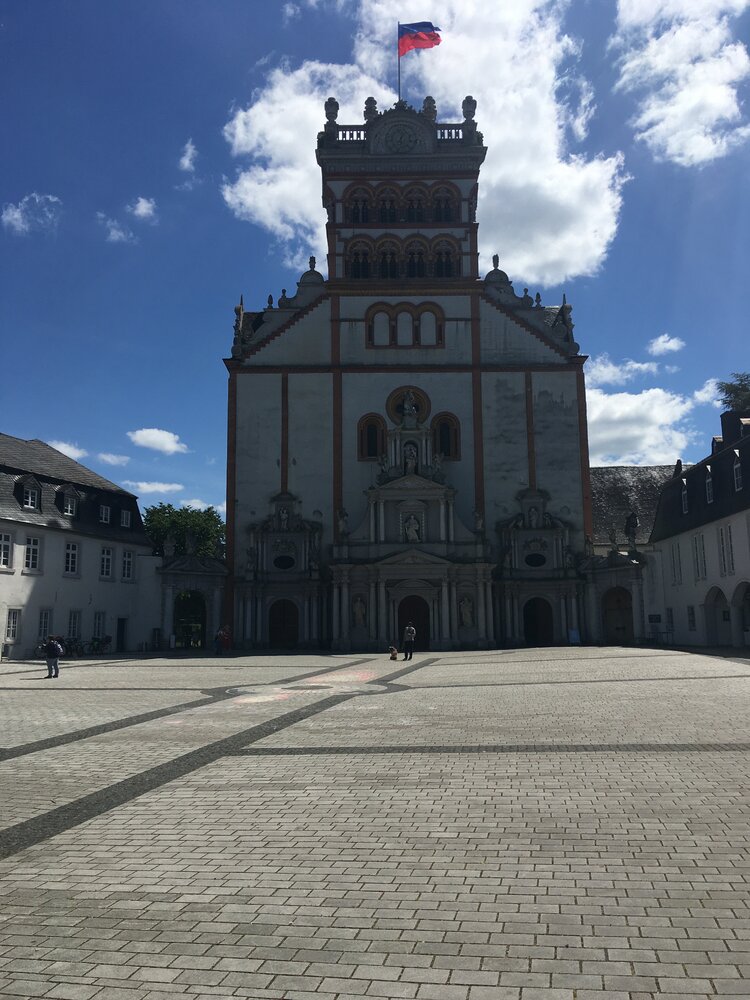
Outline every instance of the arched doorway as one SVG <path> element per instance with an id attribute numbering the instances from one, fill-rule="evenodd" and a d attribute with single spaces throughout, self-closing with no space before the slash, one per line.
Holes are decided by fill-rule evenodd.
<path id="1" fill-rule="evenodd" d="M 287 599 L 279 599 L 272 604 L 269 611 L 268 626 L 269 642 L 270 648 L 281 649 L 291 649 L 296 647 L 299 639 L 299 612 L 295 603 Z"/>
<path id="2" fill-rule="evenodd" d="M 634 640 L 634 632 L 632 598 L 630 591 L 622 587 L 613 587 L 605 593 L 602 600 L 602 610 L 604 639 L 605 643 L 613 645 L 624 645 L 631 644 Z"/>
<path id="3" fill-rule="evenodd" d="M 554 628 L 552 607 L 546 599 L 539 597 L 535 597 L 528 600 L 524 606 L 523 611 L 524 637 L 526 643 L 531 646 L 550 645 L 554 642 Z"/>
<path id="4" fill-rule="evenodd" d="M 743 646 L 750 645 L 750 582 L 743 581 L 736 587 L 731 604 L 738 609 L 733 617 L 732 628 L 732 641 L 734 646 Z"/>
<path id="5" fill-rule="evenodd" d="M 732 644 L 731 616 L 728 601 L 723 591 L 717 587 L 712 587 L 705 598 L 704 605 L 706 628 L 706 643 L 710 646 L 728 646 Z"/>
<path id="6" fill-rule="evenodd" d="M 192 590 L 179 592 L 174 600 L 173 618 L 176 647 L 186 649 L 204 649 L 206 644 L 206 604 L 204 595 L 199 591 Z"/>
<path id="7" fill-rule="evenodd" d="M 416 630 L 415 650 L 420 651 L 428 650 L 430 641 L 430 613 L 428 604 L 423 598 L 417 595 L 412 595 L 402 599 L 398 608 L 398 627 L 397 646 L 401 649 L 404 630 L 409 622 L 413 624 Z"/>

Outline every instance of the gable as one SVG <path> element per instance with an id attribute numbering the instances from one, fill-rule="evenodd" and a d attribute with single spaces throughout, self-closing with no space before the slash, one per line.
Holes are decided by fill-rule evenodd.
<path id="1" fill-rule="evenodd" d="M 246 354 L 246 364 L 283 366 L 305 364 L 329 365 L 331 354 L 331 306 L 329 296 L 323 296 L 298 312 L 293 313 L 270 332 L 263 336 L 263 326 L 259 330 L 257 339 L 249 344 Z"/>
<path id="2" fill-rule="evenodd" d="M 480 306 L 480 334 L 482 363 L 509 365 L 542 364 L 566 364 L 568 357 L 567 352 L 551 338 L 524 321 L 522 317 L 513 315 L 502 307 L 482 298 Z"/>

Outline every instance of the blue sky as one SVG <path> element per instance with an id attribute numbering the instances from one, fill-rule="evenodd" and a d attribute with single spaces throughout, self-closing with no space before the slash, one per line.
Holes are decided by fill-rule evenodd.
<path id="1" fill-rule="evenodd" d="M 526 285 L 549 305 L 568 295 L 582 352 L 588 354 L 590 434 L 594 462 L 648 463 L 693 460 L 704 454 L 719 422 L 710 380 L 750 368 L 743 294 L 749 268 L 750 0 L 517 0 L 498 6 L 468 0 L 443 0 L 432 8 L 422 0 L 310 0 L 262 4 L 253 0 L 28 0 L 0 3 L 0 74 L 5 152 L 0 163 L 0 327 L 3 345 L 2 432 L 64 444 L 72 456 L 140 495 L 142 507 L 160 501 L 223 504 L 225 484 L 226 374 L 222 361 L 231 347 L 233 308 L 242 292 L 250 310 L 295 284 L 311 251 L 322 261 L 323 216 L 314 147 L 329 92 L 341 101 L 340 122 L 360 122 L 365 98 L 373 93 L 382 109 L 395 99 L 395 22 L 431 19 L 442 28 L 442 46 L 403 58 L 404 96 L 418 107 L 428 92 L 436 98 L 440 120 L 458 120 L 463 95 L 472 92 L 489 151 L 480 179 L 479 219 L 483 269 L 495 250 L 519 293 Z"/>

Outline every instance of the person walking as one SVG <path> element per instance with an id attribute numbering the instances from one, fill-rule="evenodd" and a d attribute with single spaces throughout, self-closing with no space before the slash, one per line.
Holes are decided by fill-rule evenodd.
<path id="1" fill-rule="evenodd" d="M 416 630 L 414 627 L 412 622 L 410 620 L 404 630 L 403 637 L 404 660 L 411 660 L 413 655 L 414 644 L 416 637 Z"/>
<path id="2" fill-rule="evenodd" d="M 63 648 L 54 636 L 49 636 L 45 644 L 44 649 L 48 672 L 47 679 L 59 677 L 59 658 L 63 652 Z"/>

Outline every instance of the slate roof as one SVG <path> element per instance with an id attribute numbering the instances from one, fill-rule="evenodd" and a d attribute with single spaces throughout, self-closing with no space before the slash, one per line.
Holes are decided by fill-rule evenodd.
<path id="1" fill-rule="evenodd" d="M 129 496 L 134 496 L 119 486 L 102 477 L 40 440 L 25 440 L 0 433 L 0 466 L 5 466 L 7 471 L 25 472 L 58 480 L 62 483 L 71 483 L 115 492 Z"/>
<path id="2" fill-rule="evenodd" d="M 636 544 L 647 544 L 650 537 L 662 488 L 672 477 L 674 466 L 661 465 L 657 466 L 608 466 L 591 468 L 591 480 L 594 535 L 594 544 L 609 544 L 609 530 L 614 526 L 619 541 L 624 541 L 624 524 L 633 509 L 639 518 L 639 526 L 636 535 Z"/>

